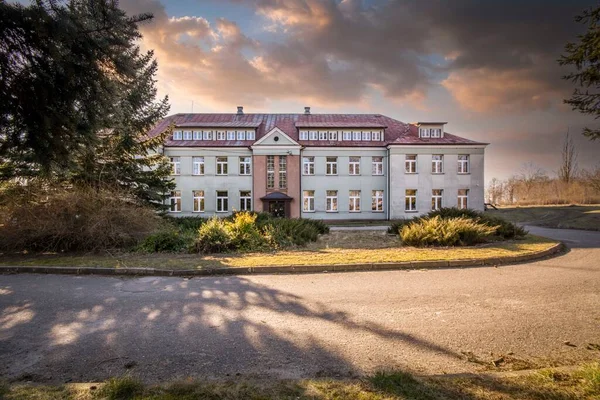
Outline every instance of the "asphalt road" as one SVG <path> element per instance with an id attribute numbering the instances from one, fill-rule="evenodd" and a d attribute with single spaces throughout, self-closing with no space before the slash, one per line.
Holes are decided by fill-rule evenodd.
<path id="1" fill-rule="evenodd" d="M 188 377 L 223 377 L 248 376 L 288 378 L 320 376 L 345 376 L 392 367 L 423 373 L 470 372 L 484 369 L 501 356 L 527 361 L 525 365 L 561 363 L 600 359 L 600 352 L 588 344 L 600 344 L 600 233 L 531 228 L 532 232 L 565 240 L 573 248 L 566 255 L 538 262 L 511 266 L 434 270 L 195 278 L 123 278 L 86 276 L 0 275 L 0 376 L 9 379 L 24 379 L 44 382 L 95 381 L 129 372 L 149 382 Z"/>

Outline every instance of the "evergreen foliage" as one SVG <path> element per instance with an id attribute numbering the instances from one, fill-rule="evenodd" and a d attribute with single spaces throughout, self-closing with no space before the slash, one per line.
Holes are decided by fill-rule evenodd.
<path id="1" fill-rule="evenodd" d="M 141 36 L 137 25 L 151 19 L 152 15 L 146 14 L 130 17 L 118 7 L 118 2 L 113 0 L 72 0 L 63 2 L 40 0 L 27 6 L 0 1 L 0 180 L 24 181 L 31 178 L 62 184 L 66 187 L 85 186 L 99 189 L 110 187 L 150 204 L 161 204 L 164 194 L 173 189 L 173 184 L 168 178 L 169 166 L 165 157 L 160 154 L 160 146 L 170 130 L 150 140 L 145 134 L 169 111 L 168 98 L 156 100 L 155 78 L 157 65 L 152 52 L 142 52 L 137 44 Z"/>
<path id="2" fill-rule="evenodd" d="M 558 61 L 560 65 L 572 66 L 575 70 L 562 77 L 578 86 L 574 91 L 571 97 L 564 102 L 581 113 L 593 115 L 596 119 L 600 118 L 600 109 L 598 105 L 600 97 L 600 7 L 587 9 L 580 15 L 576 17 L 576 21 L 587 26 L 587 30 L 584 34 L 578 35 L 578 42 L 570 42 L 565 47 L 566 54 L 562 55 Z M 593 140 L 600 138 L 600 128 L 584 128 L 583 134 Z"/>

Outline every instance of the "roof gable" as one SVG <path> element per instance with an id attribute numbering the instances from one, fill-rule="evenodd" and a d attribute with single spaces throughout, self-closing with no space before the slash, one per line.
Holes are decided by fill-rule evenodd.
<path id="1" fill-rule="evenodd" d="M 271 131 L 267 133 L 261 138 L 254 143 L 253 147 L 256 146 L 300 146 L 298 142 L 293 139 L 280 129 L 278 127 L 274 127 Z"/>

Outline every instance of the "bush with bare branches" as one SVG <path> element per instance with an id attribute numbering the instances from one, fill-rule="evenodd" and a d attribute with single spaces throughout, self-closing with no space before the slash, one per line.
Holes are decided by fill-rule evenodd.
<path id="1" fill-rule="evenodd" d="M 124 247 L 133 245 L 146 236 L 161 229 L 165 222 L 154 210 L 147 206 L 141 205 L 122 192 L 84 188 L 44 187 L 40 185 L 16 185 L 3 188 L 0 193 L 0 248 L 9 251 L 31 250 L 36 251 L 85 251 Z"/>

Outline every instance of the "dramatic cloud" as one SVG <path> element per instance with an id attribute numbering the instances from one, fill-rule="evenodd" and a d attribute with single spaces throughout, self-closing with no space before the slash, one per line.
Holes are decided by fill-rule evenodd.
<path id="1" fill-rule="evenodd" d="M 371 88 L 392 99 L 423 98 L 432 85 L 442 84 L 465 109 L 482 112 L 496 112 L 545 108 L 557 103 L 565 93 L 566 84 L 559 79 L 563 72 L 555 63 L 566 41 L 574 38 L 578 26 L 571 19 L 591 2 L 584 1 L 528 1 L 479 2 L 475 0 L 451 2 L 441 0 L 421 1 L 385 1 L 365 3 L 359 0 L 253 0 L 232 2 L 251 7 L 265 21 L 265 29 L 279 36 L 278 40 L 260 42 L 246 36 L 235 22 L 220 17 L 212 27 L 201 15 L 169 19 L 162 4 L 155 0 L 139 1 L 129 0 L 123 4 L 130 13 L 149 11 L 154 13 L 155 20 L 143 28 L 145 46 L 155 49 L 163 75 L 176 75 L 189 94 L 222 103 L 242 102 L 249 105 L 262 104 L 265 100 L 290 99 L 311 101 L 316 104 L 353 103 L 362 100 Z"/>

